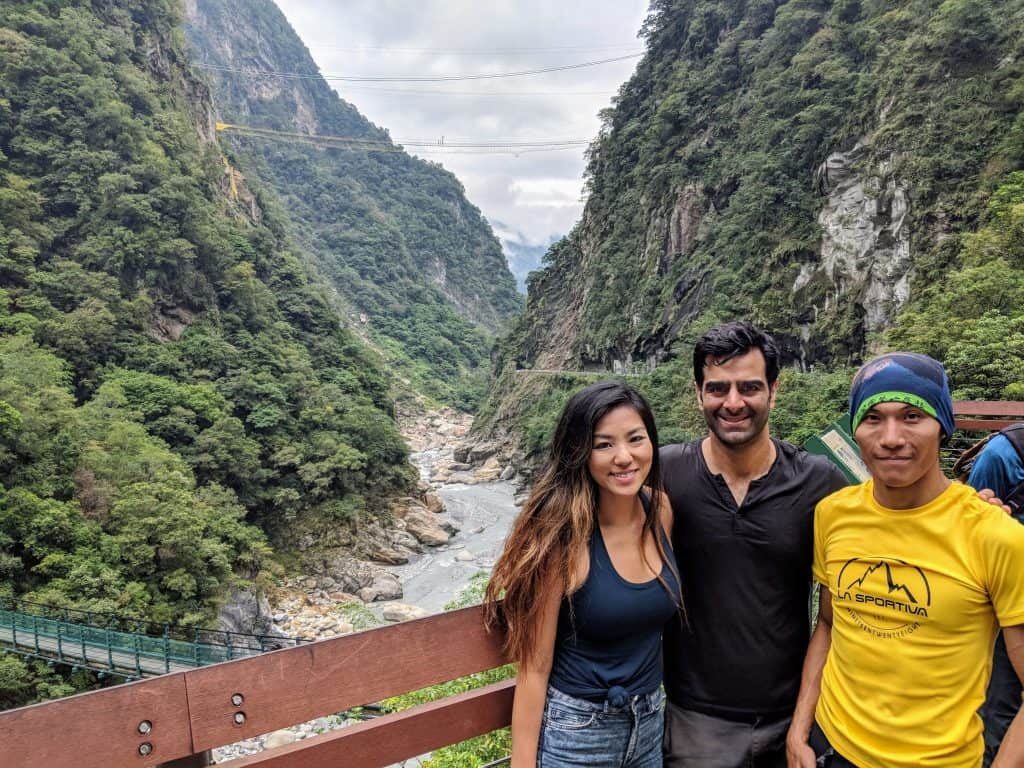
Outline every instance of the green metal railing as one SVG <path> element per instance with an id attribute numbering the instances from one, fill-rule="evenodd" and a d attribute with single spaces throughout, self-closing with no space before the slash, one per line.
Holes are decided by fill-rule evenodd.
<path id="1" fill-rule="evenodd" d="M 115 615 L 53 606 L 12 598 L 0 597 L 0 648 L 19 654 L 128 677 L 141 677 L 212 664 L 294 645 L 310 641 L 304 639 L 196 628 L 185 629 L 136 621 Z"/>

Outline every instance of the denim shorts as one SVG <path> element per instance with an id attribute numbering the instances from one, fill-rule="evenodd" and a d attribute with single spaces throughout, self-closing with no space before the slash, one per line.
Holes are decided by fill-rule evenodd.
<path id="1" fill-rule="evenodd" d="M 662 768 L 662 748 L 664 695 L 660 689 L 646 695 L 632 696 L 625 705 L 617 707 L 606 702 L 597 703 L 575 698 L 549 687 L 543 716 L 537 762 L 538 768 Z"/>

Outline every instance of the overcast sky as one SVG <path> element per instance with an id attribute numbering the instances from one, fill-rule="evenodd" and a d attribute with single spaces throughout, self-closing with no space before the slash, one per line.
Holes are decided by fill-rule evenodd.
<path id="1" fill-rule="evenodd" d="M 637 34 L 646 12 L 645 0 L 465 0 L 275 0 L 309 49 L 324 75 L 387 76 L 438 76 L 503 73 L 580 63 L 626 55 L 643 50 Z M 637 58 L 590 67 L 539 75 L 445 83 L 393 83 L 353 85 L 331 82 L 341 95 L 397 140 L 535 141 L 594 138 L 599 125 L 597 115 L 635 68 Z M 501 222 L 539 244 L 568 231 L 580 215 L 584 147 L 569 150 L 515 155 L 423 155 L 444 165 L 461 179 L 470 198 L 493 224 Z M 495 96 L 523 91 L 564 95 Z"/>

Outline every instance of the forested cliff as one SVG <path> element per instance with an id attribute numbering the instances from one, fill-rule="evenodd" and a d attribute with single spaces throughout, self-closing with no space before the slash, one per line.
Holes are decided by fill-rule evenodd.
<path id="1" fill-rule="evenodd" d="M 234 136 L 224 139 L 240 168 L 265 180 L 279 196 L 294 224 L 294 232 L 353 313 L 364 317 L 359 326 L 418 391 L 466 407 L 474 405 L 484 383 L 492 334 L 502 330 L 522 305 L 500 245 L 478 209 L 467 201 L 458 179 L 438 166 L 412 157 L 391 144 L 387 132 L 371 124 L 327 85 L 303 44 L 272 0 L 189 0 L 186 26 L 198 60 L 213 85 L 216 109 L 224 122 L 288 132 L 388 142 L 389 151 L 313 146 L 292 140 Z"/>
<path id="2" fill-rule="evenodd" d="M 788 363 L 817 381 L 888 345 L 909 346 L 947 359 L 959 395 L 973 397 L 1021 397 L 1024 279 L 1024 114 L 1024 5 L 1018 0 L 653 0 L 642 33 L 648 52 L 603 117 L 603 128 L 589 149 L 586 209 L 572 233 L 549 250 L 543 270 L 531 276 L 526 313 L 500 345 L 495 389 L 476 428 L 480 435 L 529 427 L 538 401 L 580 383 L 512 373 L 516 369 L 639 371 L 676 437 L 681 416 L 673 399 L 685 399 L 692 382 L 686 363 L 694 336 L 714 322 L 741 316 L 751 318 L 781 339 Z"/>
<path id="3" fill-rule="evenodd" d="M 213 108 L 206 87 L 189 70 L 180 4 L 171 0 L 34 1 L 0 4 L 0 581 L 0 592 L 159 622 L 210 623 L 227 591 L 259 572 L 282 533 L 310 524 L 338 527 L 410 490 L 415 477 L 391 414 L 389 387 L 379 360 L 342 326 L 327 294 L 311 277 L 277 210 L 252 183 L 232 196 L 222 151 L 214 141 Z"/>

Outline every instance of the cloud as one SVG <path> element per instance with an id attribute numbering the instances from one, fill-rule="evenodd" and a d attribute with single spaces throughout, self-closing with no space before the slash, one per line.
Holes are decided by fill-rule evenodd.
<path id="1" fill-rule="evenodd" d="M 646 11 L 646 0 L 566 0 L 557 4 L 539 0 L 490 0 L 485 3 L 462 0 L 351 0 L 276 0 L 325 74 L 414 76 L 441 76 L 518 71 L 609 58 L 643 50 L 636 35 Z M 529 141 L 551 139 L 592 139 L 600 126 L 597 115 L 632 72 L 636 58 L 594 67 L 527 77 L 442 83 L 331 84 L 373 122 L 388 129 L 395 140 Z M 421 155 L 443 165 L 461 178 L 470 200 L 490 219 L 501 221 L 538 243 L 569 230 L 580 214 L 584 147 L 566 151 L 513 155 Z M 564 95 L 501 95 L 526 92 Z"/>
<path id="2" fill-rule="evenodd" d="M 581 181 L 559 178 L 529 178 L 515 180 L 512 185 L 512 190 L 517 204 L 528 207 L 553 207 L 579 209 L 581 202 Z"/>

